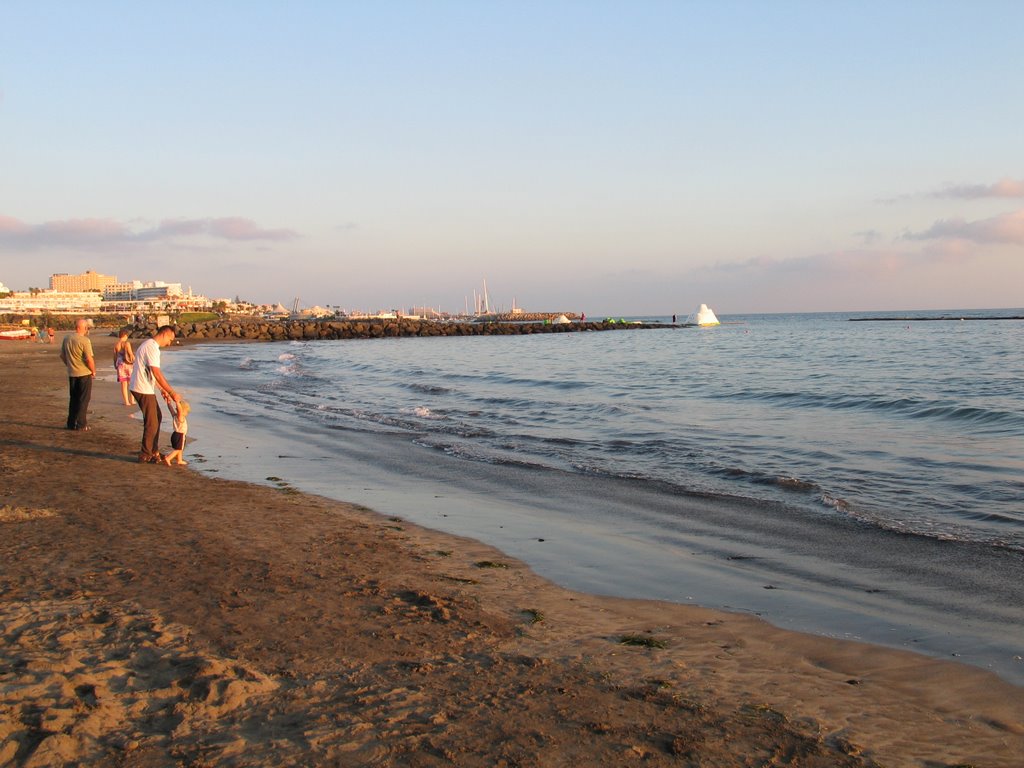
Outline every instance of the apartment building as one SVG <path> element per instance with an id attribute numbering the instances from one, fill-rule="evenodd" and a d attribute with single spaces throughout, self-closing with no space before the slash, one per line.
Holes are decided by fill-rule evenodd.
<path id="1" fill-rule="evenodd" d="M 49 282 L 50 290 L 68 293 L 91 291 L 97 291 L 102 292 L 106 286 L 117 283 L 117 276 L 103 275 L 88 269 L 85 273 L 77 274 L 59 273 L 51 275 Z"/>

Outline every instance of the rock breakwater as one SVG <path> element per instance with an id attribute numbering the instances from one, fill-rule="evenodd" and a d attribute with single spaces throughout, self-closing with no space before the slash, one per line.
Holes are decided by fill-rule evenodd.
<path id="1" fill-rule="evenodd" d="M 536 322 L 516 323 L 490 322 L 481 323 L 459 322 L 443 322 L 407 319 L 365 320 L 289 320 L 228 319 L 216 321 L 187 323 L 176 326 L 179 338 L 196 341 L 207 340 L 238 340 L 261 341 L 360 339 L 405 337 L 523 335 L 528 334 L 668 328 L 673 326 L 658 324 L 596 322 L 557 324 Z M 132 338 L 147 338 L 155 332 L 157 326 L 150 324 L 132 331 Z"/>

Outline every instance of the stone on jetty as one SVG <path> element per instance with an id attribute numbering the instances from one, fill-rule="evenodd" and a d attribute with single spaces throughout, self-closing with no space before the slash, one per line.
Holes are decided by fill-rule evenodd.
<path id="1" fill-rule="evenodd" d="M 176 327 L 178 338 L 191 340 L 298 341 L 443 336 L 523 335 L 527 334 L 665 328 L 669 326 L 658 324 L 595 322 L 546 323 L 542 322 L 444 322 L 403 318 L 376 320 L 266 320 L 254 318 L 232 318 L 217 321 L 186 323 Z M 146 338 L 156 332 L 156 325 L 150 324 L 132 331 L 132 338 Z"/>

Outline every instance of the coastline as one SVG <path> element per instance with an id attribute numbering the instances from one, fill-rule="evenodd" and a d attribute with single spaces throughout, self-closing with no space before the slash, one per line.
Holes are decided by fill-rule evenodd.
<path id="1" fill-rule="evenodd" d="M 0 464 L 1 539 L 0 615 L 3 643 L 0 762 L 39 766 L 58 759 L 98 765 L 115 759 L 152 766 L 194 760 L 244 765 L 315 764 L 491 765 L 616 764 L 642 759 L 649 765 L 727 764 L 749 755 L 799 755 L 801 765 L 1016 765 L 1024 748 L 1024 691 L 982 670 L 881 647 L 787 632 L 748 616 L 664 603 L 595 597 L 556 587 L 495 548 L 289 488 L 251 485 L 133 462 L 140 428 L 112 381 L 96 381 L 89 433 L 62 430 L 67 384 L 55 345 L 10 342 L 0 348 L 0 399 L 5 427 Z M 94 340 L 100 372 L 108 371 L 111 341 L 98 333 Z M 652 647 L 629 647 L 617 641 L 628 634 L 648 639 Z"/>

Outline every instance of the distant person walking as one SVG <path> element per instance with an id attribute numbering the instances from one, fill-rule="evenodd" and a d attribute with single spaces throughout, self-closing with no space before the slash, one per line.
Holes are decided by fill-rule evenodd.
<path id="1" fill-rule="evenodd" d="M 159 451 L 159 436 L 162 417 L 162 412 L 156 397 L 157 389 L 176 403 L 181 399 L 166 380 L 161 370 L 161 349 L 171 344 L 176 336 L 173 326 L 166 325 L 159 328 L 153 337 L 142 342 L 136 351 L 132 372 L 129 383 L 129 389 L 139 406 L 143 416 L 143 431 L 139 463 L 159 463 L 163 458 Z"/>
<path id="2" fill-rule="evenodd" d="M 61 346 L 60 358 L 66 366 L 69 379 L 69 407 L 66 427 L 70 430 L 84 431 L 89 429 L 87 422 L 87 413 L 91 395 L 92 385 L 96 372 L 95 359 L 89 333 L 89 322 L 84 318 L 79 318 L 75 325 L 75 333 L 66 335 Z"/>

